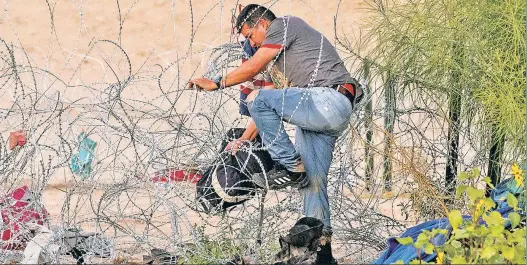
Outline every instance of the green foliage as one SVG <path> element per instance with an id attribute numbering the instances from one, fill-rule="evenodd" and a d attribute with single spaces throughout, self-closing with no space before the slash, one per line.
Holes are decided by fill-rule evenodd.
<path id="1" fill-rule="evenodd" d="M 216 264 L 223 263 L 234 258 L 236 254 L 240 253 L 240 249 L 232 240 L 225 238 L 218 240 L 212 240 L 209 236 L 204 233 L 204 227 L 195 227 L 196 243 L 191 248 L 186 251 L 180 260 L 181 264 L 210 264 L 214 263 Z"/>
<path id="2" fill-rule="evenodd" d="M 234 240 L 225 236 L 217 238 L 212 238 L 208 235 L 206 235 L 202 226 L 194 226 L 195 236 L 195 243 L 190 246 L 180 257 L 178 261 L 179 264 L 224 264 L 232 260 L 236 257 L 242 257 L 247 254 L 249 247 L 247 243 L 240 240 Z M 253 249 L 255 253 L 252 253 L 251 257 L 258 261 L 265 263 L 270 262 L 273 257 L 267 253 L 277 253 L 280 249 L 277 241 L 275 240 L 269 242 L 265 242 L 257 249 Z"/>
<path id="3" fill-rule="evenodd" d="M 366 53 L 361 57 L 367 57 L 376 62 L 378 75 L 388 72 L 397 74 L 400 85 L 397 89 L 397 94 L 407 98 L 409 93 L 433 95 L 433 97 L 443 101 L 438 104 L 445 104 L 448 97 L 459 94 L 462 99 L 462 120 L 473 121 L 475 117 L 481 117 L 479 133 L 483 138 L 489 132 L 489 128 L 496 129 L 499 135 L 504 135 L 510 145 L 522 149 L 525 145 L 525 83 L 524 70 L 526 69 L 525 18 L 526 1 L 520 0 L 488 1 L 470 0 L 447 0 L 443 1 L 429 0 L 401 1 L 391 0 L 370 0 L 372 13 L 366 25 L 368 32 Z"/>
<path id="4" fill-rule="evenodd" d="M 463 218 L 460 210 L 451 210 L 448 219 L 453 229 L 449 239 L 443 245 L 435 246 L 430 242 L 439 234 L 447 234 L 447 230 L 437 229 L 430 231 L 422 231 L 414 242 L 411 237 L 397 239 L 400 244 L 414 246 L 418 254 L 422 252 L 429 254 L 437 252 L 436 264 L 520 264 L 525 262 L 526 241 L 525 243 L 526 230 L 525 226 L 519 226 L 523 218 L 516 212 L 511 212 L 506 219 L 495 210 L 496 204 L 492 199 L 485 197 L 485 191 L 468 185 L 459 185 L 457 189 L 458 197 L 465 195 L 469 198 L 468 213 L 473 218 Z M 470 183 L 478 177 L 479 171 L 464 172 L 459 175 L 459 179 Z M 516 210 L 518 206 L 518 199 L 510 192 L 507 197 L 507 204 Z M 508 220 L 511 224 L 511 229 L 507 231 L 504 227 Z M 424 264 L 419 259 L 414 260 L 409 264 Z M 484 220 L 486 224 L 479 224 L 480 219 Z"/>
<path id="5" fill-rule="evenodd" d="M 507 135 L 509 139 L 516 140 L 515 144 L 525 146 L 525 77 L 524 72 L 526 67 L 525 62 L 525 1 L 512 0 L 504 1 L 479 1 L 476 9 L 479 16 L 474 19 L 472 26 L 475 34 L 474 38 L 479 41 L 474 49 L 475 61 L 480 64 L 482 78 L 480 86 L 474 89 L 474 96 L 483 106 L 487 117 L 491 120 L 496 122 L 499 131 Z"/>
<path id="6" fill-rule="evenodd" d="M 463 221 L 461 213 L 459 210 L 453 210 L 449 213 L 448 217 L 449 221 L 454 229 L 457 229 L 461 225 Z"/>

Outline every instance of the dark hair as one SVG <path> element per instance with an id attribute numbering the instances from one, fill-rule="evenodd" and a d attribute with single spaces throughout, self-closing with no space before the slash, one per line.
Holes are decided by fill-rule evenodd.
<path id="1" fill-rule="evenodd" d="M 236 23 L 236 28 L 238 33 L 240 32 L 242 27 L 244 23 L 247 23 L 250 27 L 254 27 L 260 18 L 270 21 L 273 21 L 276 17 L 274 13 L 269 9 L 263 6 L 256 4 L 249 4 L 243 8 L 237 18 Z"/>

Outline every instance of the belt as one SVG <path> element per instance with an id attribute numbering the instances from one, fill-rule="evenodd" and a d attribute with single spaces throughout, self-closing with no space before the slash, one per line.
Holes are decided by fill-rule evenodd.
<path id="1" fill-rule="evenodd" d="M 346 84 L 333 85 L 332 88 L 336 90 L 340 93 L 347 97 L 353 105 L 353 101 L 355 97 L 355 87 L 353 84 L 349 83 L 344 83 Z"/>

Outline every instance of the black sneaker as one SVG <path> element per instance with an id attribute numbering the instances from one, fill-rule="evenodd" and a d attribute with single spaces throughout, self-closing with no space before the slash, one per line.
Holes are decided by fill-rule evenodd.
<path id="1" fill-rule="evenodd" d="M 308 180 L 305 172 L 292 172 L 288 170 L 279 163 L 275 163 L 275 166 L 268 172 L 264 176 L 264 173 L 257 173 L 252 176 L 252 180 L 257 186 L 266 190 L 272 190 L 281 189 L 290 186 L 294 188 L 302 188 L 308 185 Z"/>

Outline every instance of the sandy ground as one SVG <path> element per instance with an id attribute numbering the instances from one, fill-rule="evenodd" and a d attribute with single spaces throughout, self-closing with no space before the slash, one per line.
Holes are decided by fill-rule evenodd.
<path id="1" fill-rule="evenodd" d="M 159 92 L 151 78 L 160 67 L 167 69 L 164 80 L 169 90 L 182 87 L 186 81 L 203 73 L 206 68 L 206 50 L 210 48 L 229 41 L 231 12 L 237 2 L 232 0 L 222 1 L 130 1 L 59 1 L 20 0 L 16 1 L 3 1 L 0 13 L 0 37 L 6 45 L 13 45 L 24 49 L 31 64 L 54 74 L 60 81 L 36 76 L 36 87 L 60 92 L 62 102 L 90 102 L 96 93 L 80 85 L 88 85 L 103 90 L 97 83 L 114 83 L 130 72 L 145 79 L 123 92 L 123 97 L 144 101 L 155 100 Z M 51 223 L 58 224 L 84 220 L 81 226 L 87 230 L 99 230 L 89 220 L 95 217 L 97 206 L 103 196 L 110 196 L 104 187 L 90 188 L 77 187 L 78 191 L 73 191 L 74 176 L 66 170 L 58 169 L 46 183 L 43 198 L 44 204 L 51 215 Z M 363 1 L 284 0 L 273 3 L 272 10 L 278 15 L 292 15 L 301 17 L 332 40 L 334 39 L 334 16 L 338 13 L 337 34 L 351 37 L 360 35 L 359 23 L 364 16 L 366 5 Z M 149 208 L 158 191 L 152 183 L 125 193 L 116 195 L 105 209 L 108 214 L 131 233 L 139 234 L 147 228 L 144 220 L 135 220 L 129 216 L 137 215 L 139 210 Z M 402 197 L 374 205 L 380 213 L 404 220 L 398 203 L 406 199 Z M 171 217 L 164 211 L 155 219 L 160 225 L 158 232 L 167 238 L 174 232 L 170 224 Z M 201 216 L 189 209 L 182 216 L 188 224 L 201 223 L 205 217 L 209 223 L 218 223 L 218 218 Z M 184 198 L 174 197 L 173 205 L 183 205 L 192 200 L 193 186 L 178 189 L 188 195 Z M 123 176 L 106 172 L 97 179 L 101 184 L 110 184 Z M 3 124 L 2 135 L 5 139 L 9 129 L 21 127 L 20 121 L 6 120 Z M 183 113 L 191 104 L 191 94 L 186 94 L 183 99 L 177 107 Z M 15 96 L 11 93 L 2 93 L 2 108 L 9 106 Z M 88 113 L 83 113 L 73 108 L 65 116 L 72 120 Z M 185 240 L 189 238 L 189 226 L 177 232 Z M 68 132 L 69 138 L 77 135 L 82 124 Z M 17 181 L 31 185 L 31 181 L 22 176 Z M 196 108 L 210 112 L 205 104 L 197 104 Z M 100 143 L 100 150 L 109 150 L 110 144 Z M 67 216 L 64 212 L 76 212 L 78 216 Z M 226 109 L 236 111 L 236 105 L 226 106 Z M 363 200 L 368 201 L 368 195 L 362 194 Z M 125 60 L 130 60 L 130 70 Z M 270 200 L 269 205 L 278 203 Z M 253 1 L 258 4 L 267 1 Z M 155 128 L 161 130 L 164 125 Z M 197 123 L 191 126 L 201 126 Z"/>

